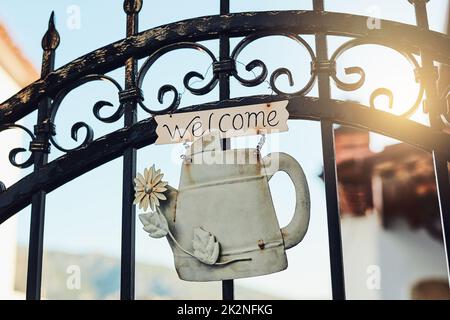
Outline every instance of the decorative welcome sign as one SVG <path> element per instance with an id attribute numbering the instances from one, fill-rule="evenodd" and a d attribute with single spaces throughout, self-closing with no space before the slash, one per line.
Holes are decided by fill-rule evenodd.
<path id="1" fill-rule="evenodd" d="M 228 137 L 243 136 L 275 132 L 283 132 L 288 130 L 287 122 L 289 114 L 286 109 L 288 100 L 274 102 L 243 106 L 182 113 L 160 115 L 155 117 L 157 124 L 156 132 L 158 136 L 155 144 L 166 144 L 193 141 L 212 132 L 219 132 L 223 138 Z"/>

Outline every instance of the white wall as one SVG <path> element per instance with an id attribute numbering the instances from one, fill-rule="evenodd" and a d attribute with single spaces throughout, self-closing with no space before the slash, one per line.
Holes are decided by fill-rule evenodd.
<path id="1" fill-rule="evenodd" d="M 362 218 L 344 216 L 341 222 L 342 243 L 344 259 L 344 267 L 347 299 L 380 299 L 381 295 L 381 290 L 370 290 L 367 285 L 368 277 L 370 271 L 370 266 L 379 264 L 379 251 L 377 247 L 377 238 L 379 230 L 375 215 L 372 215 Z"/>
<path id="2" fill-rule="evenodd" d="M 443 244 L 434 239 L 423 229 L 412 231 L 405 223 L 396 227 L 395 232 L 390 232 L 382 231 L 378 240 L 380 251 L 380 258 L 381 264 L 385 270 L 382 279 L 382 299 L 409 299 L 412 287 L 418 280 L 432 278 L 447 279 L 447 274 L 445 254 Z"/>
<path id="3" fill-rule="evenodd" d="M 347 295 L 347 299 L 410 299 L 411 288 L 418 280 L 430 278 L 447 279 L 447 273 L 444 247 L 440 242 L 432 238 L 425 230 L 413 230 L 405 223 L 399 223 L 395 228 L 388 230 L 383 229 L 375 213 L 364 217 L 343 217 L 342 222 L 342 231 L 345 275 Z M 379 275 L 379 289 L 376 285 L 376 279 Z"/>
<path id="4" fill-rule="evenodd" d="M 21 298 L 22 296 L 14 291 L 14 286 L 16 262 L 17 238 L 17 217 L 15 216 L 0 225 L 0 299 L 10 299 Z M 18 130 L 8 130 L 0 133 L 1 138 L 0 149 L 0 179 L 7 187 L 16 181 L 20 174 L 18 169 L 10 165 L 8 158 L 9 151 L 13 148 L 23 146 L 23 134 Z M 5 100 L 21 89 L 8 75 L 0 65 L 0 102 Z"/>

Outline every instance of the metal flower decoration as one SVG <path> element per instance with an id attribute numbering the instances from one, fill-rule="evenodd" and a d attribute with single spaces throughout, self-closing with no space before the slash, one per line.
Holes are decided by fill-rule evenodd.
<path id="1" fill-rule="evenodd" d="M 159 207 L 161 202 L 168 199 L 163 193 L 167 190 L 167 182 L 162 181 L 163 175 L 160 170 L 155 170 L 155 165 L 145 170 L 143 175 L 139 173 L 134 180 L 135 184 L 135 197 L 134 204 L 139 204 L 139 208 L 143 208 L 145 212 L 150 207 L 152 212 L 139 214 L 139 218 L 143 225 L 146 232 L 148 232 L 150 237 L 155 238 L 160 238 L 168 236 L 179 249 L 186 254 L 195 258 L 201 262 L 208 265 L 224 265 L 238 261 L 242 261 L 251 260 L 251 258 L 241 258 L 218 262 L 220 254 L 220 245 L 213 234 L 201 227 L 194 228 L 194 236 L 192 242 L 194 252 L 189 251 L 182 247 L 172 233 L 169 227 L 168 221 Z"/>
<path id="2" fill-rule="evenodd" d="M 154 164 L 152 167 L 144 170 L 144 175 L 138 173 L 137 177 L 134 179 L 135 185 L 135 197 L 134 204 L 139 204 L 139 209 L 143 208 L 145 212 L 149 207 L 153 210 L 160 206 L 160 200 L 166 200 L 166 197 L 163 193 L 168 190 L 166 187 L 168 183 L 161 180 L 164 175 L 160 169 L 156 170 Z"/>

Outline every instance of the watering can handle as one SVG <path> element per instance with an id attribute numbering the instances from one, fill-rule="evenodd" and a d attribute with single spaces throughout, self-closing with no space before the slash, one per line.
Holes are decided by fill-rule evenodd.
<path id="1" fill-rule="evenodd" d="M 296 200 L 295 211 L 292 219 L 287 226 L 283 227 L 281 231 L 284 241 L 285 248 L 288 249 L 298 244 L 304 237 L 308 229 L 310 216 L 310 198 L 308 184 L 304 173 L 299 163 L 292 157 L 286 153 L 278 152 L 267 155 L 263 160 L 263 161 L 268 181 L 276 172 L 281 171 L 285 172 L 288 174 L 295 186 Z"/>

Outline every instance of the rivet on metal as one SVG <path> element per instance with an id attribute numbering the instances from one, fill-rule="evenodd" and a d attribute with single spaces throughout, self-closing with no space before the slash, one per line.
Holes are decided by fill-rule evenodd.
<path id="1" fill-rule="evenodd" d="M 259 248 L 262 250 L 264 250 L 265 246 L 265 244 L 263 240 L 259 240 L 258 243 Z"/>

